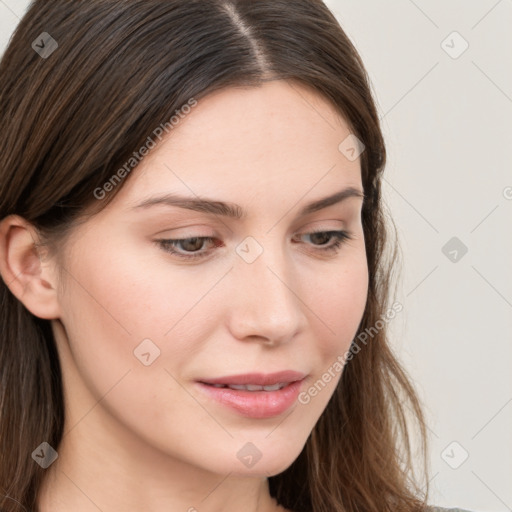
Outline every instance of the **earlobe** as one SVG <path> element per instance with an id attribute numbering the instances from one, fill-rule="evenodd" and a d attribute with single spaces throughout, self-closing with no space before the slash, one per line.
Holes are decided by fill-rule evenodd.
<path id="1" fill-rule="evenodd" d="M 16 215 L 11 215 L 0 221 L 0 275 L 10 290 L 31 313 L 40 318 L 47 319 L 55 319 L 60 318 L 60 313 L 57 293 L 56 278 L 50 264 L 45 261 L 36 245 L 39 240 L 37 230 L 23 218 Z"/>

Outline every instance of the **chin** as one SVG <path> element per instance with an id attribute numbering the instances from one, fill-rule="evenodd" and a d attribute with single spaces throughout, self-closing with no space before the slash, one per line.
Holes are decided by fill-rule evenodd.
<path id="1" fill-rule="evenodd" d="M 269 477 L 277 475 L 283 472 L 290 467 L 300 454 L 300 449 L 291 453 L 276 453 L 276 450 L 271 447 L 266 449 L 272 451 L 265 457 L 263 453 L 259 460 L 253 459 L 251 462 L 250 458 L 242 455 L 240 463 L 232 464 L 226 469 L 234 474 L 242 476 L 265 477 Z"/>

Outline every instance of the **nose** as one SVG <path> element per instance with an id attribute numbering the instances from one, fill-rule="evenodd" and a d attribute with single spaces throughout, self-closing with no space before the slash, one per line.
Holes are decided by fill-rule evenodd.
<path id="1" fill-rule="evenodd" d="M 257 340 L 268 345 L 278 345 L 290 341 L 305 327 L 307 319 L 304 313 L 305 303 L 307 304 L 307 297 L 300 297 L 300 289 L 298 277 L 294 271 L 293 264 L 285 255 L 280 247 L 265 247 L 262 253 L 254 262 L 248 263 L 242 259 L 238 259 L 232 273 L 232 291 L 230 295 L 229 318 L 229 325 L 232 335 L 239 340 Z"/>

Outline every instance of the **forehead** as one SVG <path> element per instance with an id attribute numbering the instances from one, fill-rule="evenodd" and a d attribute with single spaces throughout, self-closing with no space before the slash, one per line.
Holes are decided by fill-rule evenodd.
<path id="1" fill-rule="evenodd" d="M 319 187 L 318 194 L 340 189 L 345 185 L 361 185 L 359 159 L 350 162 L 339 150 L 340 143 L 350 135 L 351 131 L 347 123 L 331 104 L 319 94 L 298 84 L 285 81 L 272 81 L 258 87 L 232 87 L 215 92 L 198 101 L 197 106 L 189 110 L 163 139 L 138 165 L 122 193 L 123 201 L 132 205 L 153 193 L 173 192 L 182 194 L 212 196 L 212 191 L 230 200 L 242 201 L 244 197 L 249 200 L 266 195 L 274 200 L 278 197 L 293 197 L 297 200 L 311 189 Z"/>
<path id="2" fill-rule="evenodd" d="M 167 140 L 169 149 L 179 147 L 186 149 L 208 147 L 211 151 L 216 147 L 223 150 L 223 156 L 234 155 L 239 151 L 242 156 L 248 156 L 249 151 L 264 153 L 264 148 L 284 146 L 289 147 L 294 141 L 298 150 L 305 142 L 310 141 L 306 146 L 314 146 L 321 142 L 321 149 L 332 142 L 331 137 L 338 138 L 334 132 L 349 134 L 348 125 L 335 109 L 333 105 L 316 92 L 297 83 L 280 80 L 268 82 L 258 87 L 233 87 L 217 91 L 202 99 L 190 114 L 184 117 L 173 130 Z"/>

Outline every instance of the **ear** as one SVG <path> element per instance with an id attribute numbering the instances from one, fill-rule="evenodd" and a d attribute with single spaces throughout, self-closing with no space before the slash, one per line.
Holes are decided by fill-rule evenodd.
<path id="1" fill-rule="evenodd" d="M 40 251 L 36 245 L 40 240 L 36 229 L 24 219 L 16 215 L 11 215 L 0 221 L 0 274 L 9 289 L 28 310 L 37 317 L 44 319 L 56 319 L 61 317 L 57 293 L 57 277 L 50 260 L 45 258 L 46 251 Z"/>

